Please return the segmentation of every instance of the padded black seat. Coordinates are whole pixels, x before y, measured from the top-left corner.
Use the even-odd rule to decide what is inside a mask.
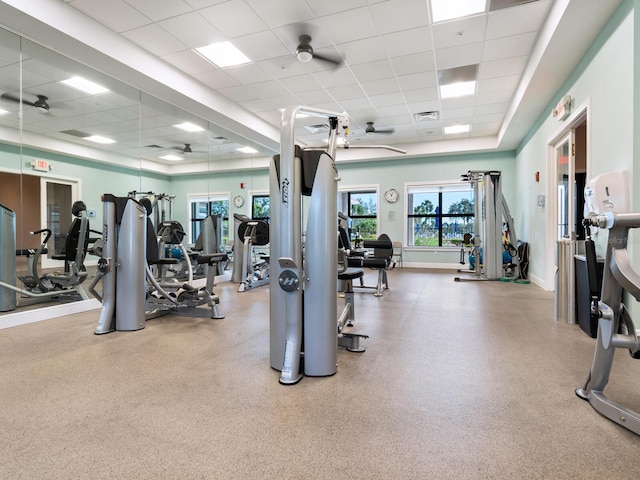
[[[338,274],[338,279],[343,281],[348,280],[353,280],[362,277],[364,273],[362,269],[358,268],[347,268],[347,270]]]

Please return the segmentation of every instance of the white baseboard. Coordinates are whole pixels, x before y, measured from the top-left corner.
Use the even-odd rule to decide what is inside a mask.
[[[4,314],[0,315],[0,329],[3,329],[56,318],[63,316],[98,309],[103,305],[97,299],[88,299],[75,302],[34,309],[25,311]],[[97,323],[98,317],[95,318]]]

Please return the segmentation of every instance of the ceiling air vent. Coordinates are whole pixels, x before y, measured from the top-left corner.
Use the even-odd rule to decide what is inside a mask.
[[[414,119],[418,122],[428,120],[437,120],[439,117],[439,112],[437,111],[424,111],[426,112],[422,112],[416,113],[414,115]]]
[[[325,124],[319,124],[315,125],[310,125],[303,127],[306,129],[310,132],[314,134],[328,132],[329,130],[329,125]]]

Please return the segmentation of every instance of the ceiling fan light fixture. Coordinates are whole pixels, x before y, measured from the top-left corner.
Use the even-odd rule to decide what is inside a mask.
[[[310,47],[306,48],[303,46],[299,46],[296,50],[296,56],[297,58],[300,62],[305,63],[310,62],[313,58],[313,52],[312,52]]]

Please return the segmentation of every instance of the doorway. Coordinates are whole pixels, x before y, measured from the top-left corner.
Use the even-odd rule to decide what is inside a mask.
[[[73,220],[72,211],[73,202],[77,200],[77,182],[41,177],[40,214],[42,228],[46,228],[52,231],[47,246],[47,254],[42,256],[42,268],[53,268],[62,266],[64,262],[57,260],[52,260],[52,256],[63,254],[68,230]]]
[[[584,203],[584,188],[587,177],[587,154],[588,134],[587,113],[586,109],[579,114],[549,143],[548,166],[548,179],[549,209],[547,215],[547,228],[548,247],[547,251],[548,285],[555,285],[556,297],[556,318],[571,323],[575,323],[575,272],[574,255],[583,252],[584,230],[582,226]]]

